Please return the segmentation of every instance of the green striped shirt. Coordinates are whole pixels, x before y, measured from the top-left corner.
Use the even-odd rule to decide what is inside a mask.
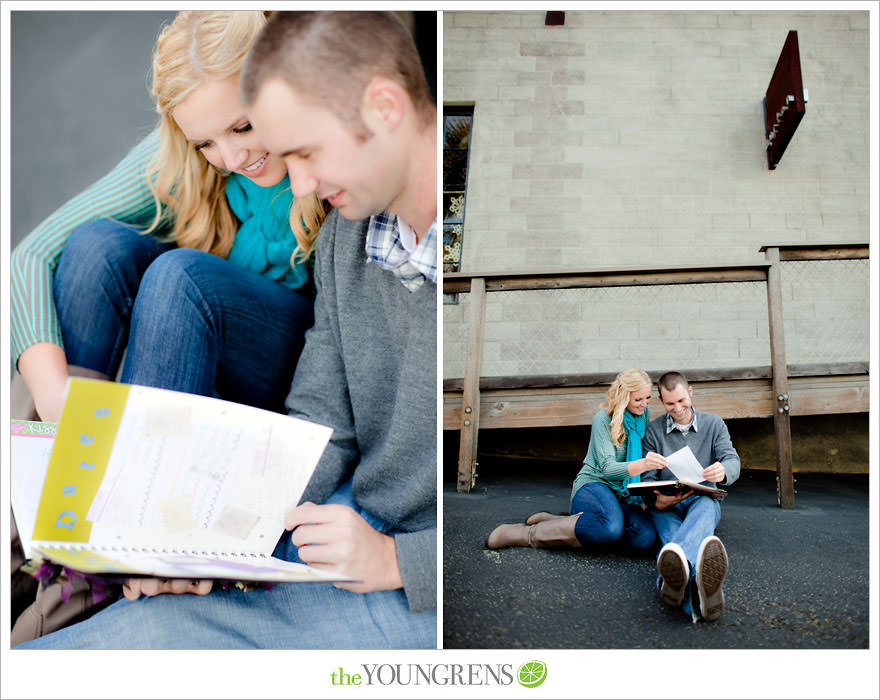
[[[628,491],[622,484],[629,475],[628,468],[629,463],[626,459],[628,435],[618,447],[614,445],[611,435],[611,418],[605,409],[600,409],[593,418],[588,449],[581,469],[575,478],[571,494],[571,499],[582,486],[588,483],[597,482],[605,484],[620,498],[632,503],[641,503],[640,499],[629,495]],[[651,420],[646,409],[646,421]]]
[[[148,226],[156,215],[155,201],[147,183],[146,166],[159,146],[158,131],[154,131],[141,142],[110,172],[50,215],[16,246],[10,261],[11,294],[10,301],[10,324],[12,352],[16,362],[24,350],[37,343],[48,342],[63,346],[53,296],[53,272],[70,235],[79,225],[102,219],[112,219],[142,227]]]

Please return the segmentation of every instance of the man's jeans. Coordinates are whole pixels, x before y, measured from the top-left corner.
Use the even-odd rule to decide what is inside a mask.
[[[662,512],[651,507],[650,513],[662,545],[672,542],[679,544],[683,549],[690,567],[690,581],[681,608],[688,614],[693,614],[692,595],[696,600],[694,580],[697,556],[701,543],[705,538],[713,535],[722,513],[719,502],[706,496],[692,495]]]
[[[68,362],[115,377],[125,350],[121,381],[222,398],[275,411],[282,411],[307,329],[313,324],[313,302],[302,294],[213,255],[192,249],[177,249],[118,221],[101,220],[80,226],[72,234],[62,254],[54,278],[53,291]]]

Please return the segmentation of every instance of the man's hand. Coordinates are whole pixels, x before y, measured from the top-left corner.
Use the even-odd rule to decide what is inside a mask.
[[[724,467],[720,462],[716,461],[702,472],[702,476],[704,480],[714,483],[718,483],[724,480],[726,475]]]
[[[211,592],[213,585],[213,580],[207,579],[169,579],[147,578],[130,578],[123,584],[123,595],[130,600],[137,600],[141,595],[152,596],[163,594],[182,594],[187,593],[199,595],[206,595]]]
[[[286,517],[285,528],[292,531],[291,542],[299,548],[299,556],[302,561],[318,569],[331,570],[355,578],[357,582],[341,582],[334,585],[358,593],[401,588],[402,584],[394,539],[374,529],[350,507],[336,504],[322,505],[307,502],[290,511]]]
[[[653,490],[656,497],[654,505],[654,508],[661,511],[666,509],[674,505],[693,494],[692,489],[677,495],[670,495],[664,494],[657,490]]]

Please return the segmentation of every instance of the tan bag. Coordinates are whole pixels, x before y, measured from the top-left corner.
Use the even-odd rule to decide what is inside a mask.
[[[11,608],[13,622],[34,600],[37,593],[38,582],[31,575],[20,570],[21,566],[25,563],[25,559],[15,521],[10,509],[11,545],[10,549],[11,563]]]
[[[43,587],[29,574],[19,569],[26,562],[14,517],[10,511],[12,594],[13,625],[10,637],[10,645],[14,646],[86,619],[113,602],[112,597],[95,604],[90,584],[83,579],[74,579],[70,590],[69,599],[65,602],[62,596],[62,582],[55,582]],[[39,420],[31,394],[20,374],[15,372],[10,388],[11,418],[22,420]],[[106,375],[81,367],[69,366],[69,375],[107,380]]]
[[[10,387],[10,419],[33,421],[41,420],[35,408],[35,402],[25,381],[18,371],[14,371]],[[90,369],[73,365],[68,365],[68,376],[105,380],[110,379],[107,375]]]
[[[10,646],[14,646],[58,630],[69,625],[86,619],[114,601],[114,596],[96,603],[89,583],[84,579],[76,578],[72,581],[67,602],[63,595],[63,582],[57,581],[42,587],[31,575],[19,570],[25,560],[14,518],[10,512],[11,529],[13,616],[14,622],[10,636]],[[25,607],[16,618],[14,614]]]

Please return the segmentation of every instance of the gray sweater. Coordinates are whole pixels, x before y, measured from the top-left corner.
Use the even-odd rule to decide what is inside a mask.
[[[692,429],[684,434],[676,429],[667,434],[666,429],[667,413],[655,419],[648,425],[643,442],[643,452],[652,451],[667,456],[688,445],[700,464],[705,468],[718,461],[725,467],[725,479],[720,485],[731,485],[740,475],[740,459],[732,444],[727,427],[719,416],[709,413],[695,410],[697,431]],[[642,481],[676,479],[668,468],[642,473]]]
[[[333,427],[334,433],[301,499],[323,503],[347,477],[353,474],[352,495],[358,504],[393,528],[404,591],[412,612],[436,608],[437,375],[436,371],[437,285],[427,280],[417,291],[409,292],[391,273],[368,261],[364,249],[368,220],[349,222],[334,211],[327,217],[318,237],[315,262],[316,299],[314,327],[308,332],[287,403],[290,414]]]

